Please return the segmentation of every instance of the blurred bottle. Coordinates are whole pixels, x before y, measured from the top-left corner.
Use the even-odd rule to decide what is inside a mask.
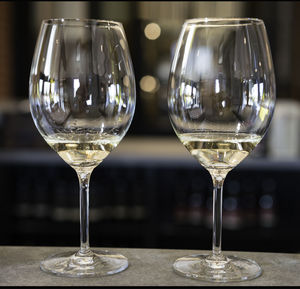
[[[132,195],[132,199],[130,203],[130,217],[132,220],[139,221],[145,219],[146,215],[144,200],[143,196],[144,192],[142,184],[137,180],[135,181],[137,182],[131,182],[130,193]]]
[[[123,180],[116,181],[113,188],[114,194],[114,195],[113,218],[116,220],[124,220],[128,218],[128,213],[127,200],[128,188],[128,184],[125,179]]]
[[[45,219],[49,217],[50,213],[50,204],[49,199],[50,201],[49,194],[49,183],[48,179],[41,176],[38,180],[35,181],[33,188],[34,199],[33,204],[34,208],[33,213],[34,217],[38,219]]]
[[[190,194],[188,198],[188,218],[189,224],[196,226],[202,225],[204,223],[205,209],[205,191],[206,187],[202,178],[197,177],[194,181],[193,179],[190,186]]]
[[[213,193],[211,189],[207,190],[205,195],[204,196],[205,200],[204,217],[204,224],[208,229],[212,229],[213,225]]]
[[[110,222],[110,221],[118,219],[116,211],[115,209],[117,204],[116,197],[116,193],[115,191],[116,187],[116,183],[121,182],[121,176],[118,169],[114,167],[106,168],[104,172],[102,167],[98,167],[100,172],[99,177],[97,177],[95,171],[95,178],[98,178],[98,182],[100,186],[94,186],[94,189],[97,190],[97,197],[100,199],[97,201],[99,205],[98,208],[101,212],[99,216],[101,215],[101,221],[105,221]]]
[[[52,205],[51,216],[54,221],[63,222],[79,222],[79,187],[76,186],[75,183],[70,182],[70,180],[60,180],[56,182],[54,188]]]
[[[234,230],[238,230],[242,228],[244,226],[243,213],[241,206],[241,203],[240,184],[239,180],[228,180],[224,187],[223,206],[223,228],[225,229]]]
[[[90,222],[100,222],[109,218],[108,215],[108,211],[110,211],[110,207],[109,207],[107,199],[108,199],[107,194],[110,193],[109,188],[109,184],[106,180],[105,182],[105,176],[104,178],[103,174],[99,180],[96,176],[96,173],[94,173],[95,177],[92,179],[93,183],[90,187],[90,201],[89,218]]]
[[[248,173],[246,178],[242,179],[241,184],[241,207],[243,215],[244,222],[244,227],[247,228],[251,228],[255,227],[258,221],[257,212],[257,193],[259,190],[255,178]]]
[[[185,181],[180,182],[180,180],[175,187],[174,185],[174,216],[176,224],[181,225],[187,224],[188,222],[188,206],[187,202],[188,196],[188,183]]]
[[[127,199],[126,203],[127,209],[127,219],[138,221],[144,219],[145,215],[144,198],[145,192],[146,191],[142,189],[148,185],[145,183],[144,172],[143,170],[134,168],[129,168],[126,172],[127,191],[126,193]]]
[[[275,180],[271,178],[263,180],[262,184],[261,191],[258,203],[259,207],[259,222],[260,226],[266,228],[270,228],[275,227],[277,222],[276,211],[276,189],[277,185]]]
[[[19,174],[23,176],[21,177],[17,180],[16,187],[16,193],[15,204],[14,208],[15,216],[18,218],[27,218],[32,217],[34,210],[33,202],[32,185],[32,180],[30,176],[24,172],[25,173]]]

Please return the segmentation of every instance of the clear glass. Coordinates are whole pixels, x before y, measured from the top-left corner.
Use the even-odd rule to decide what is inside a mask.
[[[184,276],[202,280],[218,282],[239,281],[252,279],[258,277],[262,272],[260,266],[254,261],[233,256],[223,255],[221,249],[223,185],[226,175],[248,155],[262,139],[270,123],[275,105],[275,78],[270,48],[266,31],[263,21],[258,19],[206,18],[186,20],[183,26],[178,41],[170,72],[168,90],[168,109],[171,123],[179,139],[188,150],[210,173],[213,183],[213,225],[212,252],[208,255],[200,255],[188,256],[177,259],[173,265],[175,272]]]
[[[78,176],[80,188],[80,248],[78,252],[68,252],[49,257],[41,263],[41,270],[59,275],[74,277],[99,276],[117,273],[122,271],[128,267],[127,257],[104,250],[92,251],[89,244],[89,182],[92,171],[117,146],[128,130],[134,114],[136,97],[135,79],[131,59],[125,34],[122,24],[117,22],[88,19],[49,19],[42,22],[33,58],[29,82],[30,86],[29,92],[31,113],[36,127],[47,143],[58,153],[60,157],[74,169]]]

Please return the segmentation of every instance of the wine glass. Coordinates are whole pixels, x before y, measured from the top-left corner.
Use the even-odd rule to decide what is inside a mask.
[[[136,95],[135,81],[132,63],[124,30],[121,23],[113,21],[86,19],[63,19],[43,19],[34,54],[30,75],[29,87],[31,115],[38,130],[50,147],[56,151],[61,158],[75,170],[78,176],[80,187],[80,248],[78,252],[66,252],[49,257],[41,263],[41,269],[49,273],[73,277],[98,276],[118,273],[128,268],[128,261],[126,257],[106,250],[92,251],[89,244],[89,184],[91,173],[119,143],[126,133],[134,115]]]
[[[213,227],[212,250],[211,254],[202,254],[178,258],[173,265],[175,272],[187,277],[209,281],[222,282],[248,280],[258,277],[262,272],[260,266],[254,261],[234,256],[222,255],[221,248],[222,214],[222,201],[223,185],[226,175],[244,159],[245,159],[261,140],[266,132],[271,120],[275,105],[275,78],[269,43],[264,23],[261,19],[243,18],[205,18],[186,20],[180,33],[171,67],[168,88],[168,105],[170,121],[179,139],[187,149],[210,173],[213,183]]]

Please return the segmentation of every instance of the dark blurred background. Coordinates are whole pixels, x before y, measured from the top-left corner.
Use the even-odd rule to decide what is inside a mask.
[[[0,1],[0,159],[1,183],[0,222],[1,229],[0,245],[71,246],[79,246],[79,197],[77,176],[42,139],[34,125],[29,111],[28,94],[29,70],[42,18],[93,18],[119,21],[123,23],[130,49],[135,71],[137,94],[136,112],[130,129],[120,144],[92,174],[90,192],[90,241],[92,246],[204,249],[211,249],[212,182],[209,175],[185,149],[176,137],[168,119],[166,93],[170,63],[181,27],[185,19],[201,17],[253,17],[263,19],[268,32],[276,74],[277,90],[277,106],[271,126],[266,136],[249,157],[229,174],[226,180],[224,190],[223,233],[223,250],[282,252],[300,252],[300,189],[298,183],[300,175],[300,91],[299,71],[300,63],[300,2],[278,1],[221,2],[205,1],[146,1],[98,1],[70,2],[56,1],[28,2]]]

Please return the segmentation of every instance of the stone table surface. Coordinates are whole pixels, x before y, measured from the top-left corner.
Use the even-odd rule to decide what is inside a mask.
[[[300,285],[300,254],[271,253],[253,252],[223,252],[226,254],[232,254],[252,259],[256,261],[263,268],[263,274],[259,277],[249,281],[226,283],[214,283],[185,278],[174,273],[172,267],[172,263],[178,258],[186,255],[202,253],[208,253],[208,251],[184,250],[158,249],[113,248],[101,248],[125,255],[129,261],[129,267],[123,272],[113,275],[101,277],[79,278],[62,277],[49,274],[42,271],[39,269],[40,261],[52,254],[72,249],[76,252],[77,248],[60,247],[0,246],[0,286],[224,286],[228,285],[233,286],[285,286]]]

